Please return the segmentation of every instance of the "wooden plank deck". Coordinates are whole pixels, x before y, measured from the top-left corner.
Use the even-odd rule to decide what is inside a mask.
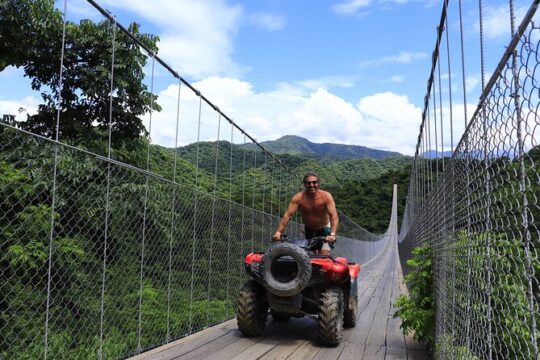
[[[233,359],[237,360],[268,359],[356,359],[399,359],[422,360],[430,358],[421,345],[404,336],[399,328],[400,320],[393,318],[393,305],[398,295],[406,290],[404,284],[398,257],[396,236],[392,234],[386,243],[386,247],[374,258],[362,267],[359,277],[359,314],[356,327],[351,329],[345,329],[342,343],[334,348],[321,347],[316,341],[317,327],[316,322],[308,318],[291,319],[288,323],[275,323],[269,318],[264,334],[255,338],[244,338],[237,328],[236,320],[231,320],[174,342],[136,356],[132,359],[156,360],[161,359],[209,359],[222,360]]]

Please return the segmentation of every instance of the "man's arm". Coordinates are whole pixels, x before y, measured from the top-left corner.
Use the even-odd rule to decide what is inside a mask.
[[[335,242],[336,240],[336,234],[338,229],[339,221],[339,217],[337,213],[336,206],[333,198],[331,194],[329,193],[328,192],[327,208],[330,220],[331,230],[331,235],[327,237],[327,241]]]
[[[275,232],[272,238],[273,241],[279,241],[281,238],[282,233],[286,227],[290,219],[294,214],[297,210],[298,206],[298,200],[296,194],[291,200],[286,211],[285,212],[279,222]]]

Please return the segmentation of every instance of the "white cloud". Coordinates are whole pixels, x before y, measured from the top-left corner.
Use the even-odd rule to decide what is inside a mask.
[[[389,80],[390,82],[395,83],[402,83],[404,80],[404,76],[394,75],[396,76],[392,76]]]
[[[370,0],[349,0],[351,1],[335,4],[332,8],[332,9],[335,13],[342,14],[350,14],[354,13],[360,9],[366,8],[367,7],[371,5],[372,1]]]
[[[408,154],[413,154],[421,115],[420,109],[411,104],[407,97],[387,92],[366,97],[360,100],[356,106],[323,88],[307,91],[296,86],[287,86],[283,84],[271,92],[259,93],[255,92],[250,84],[236,79],[212,77],[192,84],[250,135],[255,136],[258,141],[274,140],[286,134],[298,135],[315,142],[327,142],[362,145],[379,149],[397,151]],[[159,102],[164,111],[153,115],[152,138],[155,143],[167,146],[175,146],[176,110],[178,85],[171,85],[159,95]],[[197,140],[199,112],[199,99],[183,86],[181,95],[179,145],[184,145]],[[203,102],[201,114],[200,140],[217,140],[218,114]],[[230,125],[223,120],[220,132],[220,139],[230,140]],[[243,142],[243,135],[234,129],[233,141],[237,143]]]
[[[486,39],[492,40],[501,39],[506,40],[511,38],[511,30],[509,10],[508,5],[502,5],[497,7],[485,7],[483,26]],[[527,10],[527,7],[520,7],[515,9],[516,22],[515,23],[516,29],[522,20]],[[477,34],[480,27],[478,21],[476,21],[474,30]]]
[[[365,131],[369,134],[365,138],[361,145],[380,149],[397,151],[407,154],[413,154],[421,118],[421,110],[411,103],[406,96],[398,95],[391,92],[385,92],[365,97],[359,101],[358,107],[364,118]]]
[[[254,25],[268,31],[275,31],[282,30],[285,26],[286,21],[283,17],[267,14],[250,14],[249,17],[249,22]]]
[[[371,6],[388,6],[389,3],[400,5],[409,3],[412,0],[375,0],[377,1],[369,0],[350,0],[333,5],[332,9],[335,13],[349,15],[354,14],[362,10]],[[432,7],[439,4],[439,0],[424,0],[424,7]]]
[[[40,99],[31,96],[27,96],[20,99],[10,100],[0,100],[0,115],[7,114],[12,115],[16,115],[16,121],[25,121],[27,113],[31,115],[37,113],[37,106],[41,103]]]
[[[480,85],[481,79],[480,80],[480,75],[476,74],[472,75],[467,76],[466,81],[466,85],[467,93],[473,93],[477,88]]]
[[[237,75],[243,71],[242,67],[235,63],[233,59],[234,45],[233,40],[238,31],[244,11],[239,5],[230,5],[222,0],[208,0],[204,1],[190,0],[157,0],[153,1],[133,0],[105,0],[105,4],[109,6],[112,11],[130,11],[136,14],[157,29],[157,33],[160,37],[159,48],[160,57],[183,76],[199,78],[214,75]]]
[[[377,59],[365,61],[360,63],[360,67],[364,67],[363,68],[375,65],[376,66],[388,64],[408,64],[414,61],[423,59],[427,58],[427,54],[423,52],[405,52],[403,51],[398,54],[384,57]]]
[[[66,8],[66,12],[68,20],[77,22],[81,19],[91,19],[95,21],[101,21],[105,19],[101,13],[96,9],[92,6],[90,6],[86,0],[71,0],[67,2]],[[60,2],[58,1],[56,5],[59,10],[63,12],[64,8],[64,1]]]
[[[156,0],[151,2],[142,0],[104,0],[105,4],[114,12],[131,12],[151,26],[149,31],[159,35],[159,56],[183,77],[188,78],[200,79],[212,76],[231,76],[238,77],[249,70],[247,66],[237,63],[234,58],[235,45],[234,40],[242,25],[250,25],[269,31],[277,31],[283,29],[286,24],[285,18],[274,15],[262,13],[248,14],[242,6],[237,4],[231,4],[224,0]]]
[[[8,66],[0,72],[0,78],[6,78],[4,79],[15,78],[22,78],[24,75],[24,71],[21,66],[21,68],[17,68],[13,66]]]
[[[327,89],[333,87],[347,88],[351,88],[355,86],[355,79],[350,77],[334,76],[326,76],[328,77],[323,77],[315,79],[310,79],[297,82],[299,85],[304,87],[308,89],[315,90],[321,88]]]

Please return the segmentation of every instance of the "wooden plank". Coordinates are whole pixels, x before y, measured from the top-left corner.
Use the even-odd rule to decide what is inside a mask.
[[[231,358],[234,360],[247,360],[258,359],[267,353],[280,344],[280,341],[276,339],[272,340],[273,339],[267,339],[253,345]]]
[[[400,360],[407,359],[407,349],[404,347],[390,347],[386,346],[385,360]]]
[[[276,346],[259,358],[259,360],[284,360],[290,357],[293,352],[304,343],[304,341],[298,340],[281,340],[278,346]]]
[[[400,330],[401,321],[399,318],[395,318],[389,317],[387,325],[386,336],[386,344],[388,347],[399,348],[406,348],[405,338],[403,333],[401,329]]]
[[[341,354],[347,343],[347,342],[344,335],[344,338],[342,342],[336,347],[331,348],[329,347],[324,347],[320,348],[316,355],[314,356],[312,360],[319,360],[338,359]]]
[[[190,336],[185,337],[157,348],[130,358],[130,360],[137,360],[144,359],[148,360],[171,359],[188,352],[215,340],[220,337],[225,335],[234,328],[236,328],[236,320],[230,320],[222,324],[202,330]]]
[[[378,299],[371,298],[369,304],[359,316],[356,327],[352,329],[348,342],[365,344],[366,339],[368,335],[373,322],[378,305]]]
[[[386,334],[388,318],[385,311],[379,309],[375,314],[373,322],[371,326],[365,342],[366,344],[371,345],[384,346],[386,341]]]
[[[273,334],[269,335],[266,339],[276,339],[279,344],[261,356],[261,359],[286,359],[301,345],[305,342],[313,341],[314,337],[316,337],[316,324],[312,319],[306,318],[300,319],[292,319],[287,323],[278,323],[273,326]]]
[[[191,351],[180,355],[173,359],[192,360],[205,359],[226,347],[227,347],[236,342],[241,341],[241,345],[246,342],[251,342],[251,339],[242,337],[240,331],[236,330],[237,331],[232,331],[221,337],[213,341],[195,349]]]
[[[400,320],[392,318],[395,300],[403,290],[403,278],[398,258],[396,244],[388,244],[385,253],[381,253],[376,260],[363,267],[359,277],[358,288],[359,299],[357,324],[355,328],[344,330],[342,343],[334,348],[320,346],[317,342],[317,323],[309,318],[292,319],[286,323],[275,323],[269,318],[265,331],[261,337],[247,338],[243,337],[237,328],[236,320],[232,320],[218,326],[200,332],[136,357],[133,359],[181,359],[244,360],[259,359],[263,360],[276,359],[373,359],[404,359],[425,360],[430,359],[422,345],[414,341],[411,336],[405,338],[399,328]]]
[[[212,353],[198,358],[201,359],[210,360],[214,360],[231,359],[243,352],[247,349],[253,346],[253,339],[243,337],[232,343]],[[276,346],[273,343],[272,346]]]
[[[356,359],[371,360],[384,360],[385,358],[386,349],[385,346],[373,345],[368,345],[370,344],[366,345],[363,355],[362,356],[362,357]]]
[[[346,343],[338,358],[336,359],[343,360],[358,360],[362,358],[366,345],[362,343]]]
[[[291,354],[289,358],[291,359],[300,360],[311,360],[316,354],[319,350],[319,347],[315,346],[310,342],[303,342],[299,347],[295,349],[295,351]]]

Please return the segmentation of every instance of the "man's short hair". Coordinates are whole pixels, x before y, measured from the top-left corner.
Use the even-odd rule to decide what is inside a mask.
[[[304,184],[305,183],[307,179],[307,178],[312,177],[316,177],[318,182],[319,180],[319,176],[314,172],[310,172],[306,173],[303,179]]]

